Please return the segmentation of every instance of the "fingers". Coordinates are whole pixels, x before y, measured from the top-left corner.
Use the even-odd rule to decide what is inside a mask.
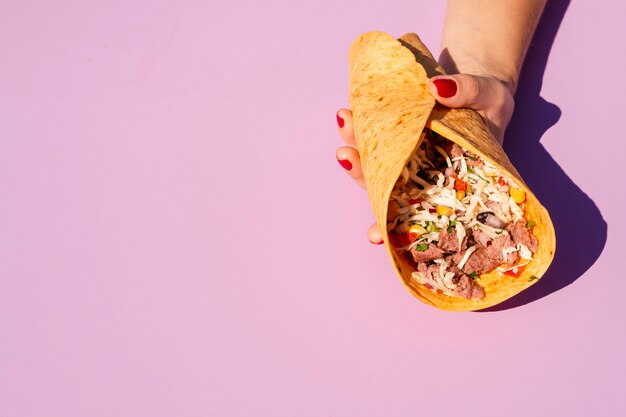
[[[357,184],[363,188],[365,188],[365,184],[358,151],[354,147],[348,146],[344,146],[336,149],[336,157],[339,163],[348,174]]]
[[[381,231],[378,225],[375,223],[369,228],[367,233],[369,241],[374,244],[379,244],[379,245],[384,243]]]
[[[342,146],[336,150],[336,157],[339,163],[342,167],[355,182],[363,188],[365,188],[365,184],[358,151],[357,152],[352,122],[352,115],[349,109],[340,109],[337,113],[337,118],[338,130],[342,138],[347,146]],[[384,243],[381,231],[377,224],[373,224],[368,230],[367,234],[369,242],[379,245]]]
[[[356,146],[352,121],[352,115],[350,110],[344,109],[340,109],[337,113],[336,117],[337,117],[338,130],[340,135],[343,139],[346,144],[352,146]]]
[[[501,141],[505,129],[511,118],[514,104],[513,97],[508,86],[503,82],[494,77],[487,77],[465,74],[456,74],[434,77],[430,80],[428,86],[429,90],[439,103],[452,108],[470,108],[479,112],[494,135]]]
[[[339,163],[350,176],[354,179],[357,184],[363,188],[366,188],[360,161],[359,154],[355,147],[356,143],[354,136],[352,121],[352,115],[349,109],[340,109],[337,113],[337,118],[338,130],[345,143],[350,146],[344,146],[337,149],[336,153],[336,157]]]

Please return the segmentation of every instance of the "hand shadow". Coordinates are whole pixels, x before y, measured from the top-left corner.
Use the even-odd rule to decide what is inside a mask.
[[[607,236],[607,225],[595,203],[572,181],[540,143],[541,136],[560,119],[561,113],[560,108],[540,97],[542,81],[548,57],[557,32],[571,0],[553,0],[548,3],[537,29],[524,64],[516,97],[516,110],[506,132],[504,149],[526,182],[549,212],[555,227],[557,246],[554,260],[547,272],[536,284],[512,298],[498,305],[481,311],[499,311],[517,307],[544,297],[569,285],[582,276],[595,262],[603,251]],[[566,141],[565,136],[557,140]]]

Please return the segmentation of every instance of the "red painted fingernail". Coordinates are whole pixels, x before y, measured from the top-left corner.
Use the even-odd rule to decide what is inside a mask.
[[[437,90],[437,92],[440,97],[447,98],[453,97],[457,91],[457,85],[455,81],[451,79],[438,79],[433,81],[434,84]]]
[[[337,112],[336,119],[337,117],[337,122],[340,128],[343,128],[345,122],[343,118],[339,116],[339,115]]]
[[[349,171],[352,169],[352,165],[350,161],[346,159],[337,159],[339,163],[345,170]]]
[[[381,240],[381,241],[376,244],[378,245],[382,245],[384,242],[384,240]]]

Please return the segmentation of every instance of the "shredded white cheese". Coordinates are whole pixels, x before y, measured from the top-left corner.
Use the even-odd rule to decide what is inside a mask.
[[[464,268],[463,267],[469,258],[472,253],[477,249],[477,245],[476,245],[467,249],[464,255],[458,265],[458,268],[462,270]]]

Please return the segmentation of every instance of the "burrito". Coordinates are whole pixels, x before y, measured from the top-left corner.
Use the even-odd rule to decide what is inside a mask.
[[[479,115],[471,109],[450,109],[437,104],[427,89],[427,78],[445,73],[414,33],[405,35],[398,40],[383,32],[369,32],[356,39],[349,51],[350,77],[350,102],[356,139],[369,198],[388,253],[397,274],[407,289],[420,300],[437,308],[456,311],[479,310],[498,304],[534,284],[541,278],[553,260],[556,244],[554,229],[548,213],[525,183]]]

